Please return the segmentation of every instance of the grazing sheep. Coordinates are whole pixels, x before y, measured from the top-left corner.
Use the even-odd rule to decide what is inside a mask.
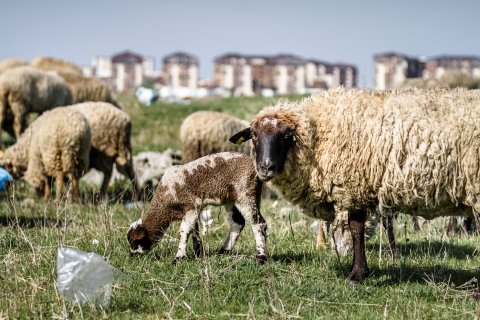
[[[208,111],[199,111],[193,113],[186,117],[182,123],[180,130],[180,140],[182,144],[182,162],[186,163],[207,155],[220,152],[234,151],[249,154],[249,145],[241,146],[233,145],[228,142],[229,137],[236,132],[248,126],[248,122],[243,121],[224,113]]]
[[[58,72],[59,75],[66,81],[70,88],[75,99],[76,103],[91,101],[99,101],[108,102],[118,106],[117,101],[113,98],[112,93],[108,86],[100,80],[93,78],[83,76],[68,72]]]
[[[59,107],[44,113],[30,125],[13,146],[9,147],[0,160],[0,164],[16,178],[23,177],[35,190],[38,196],[44,194],[45,200],[49,199],[52,180],[56,178],[56,202],[60,200],[64,181],[67,177],[72,183],[72,194],[75,200],[78,199],[78,179],[88,168],[91,135],[90,126],[82,114],[69,107]]]
[[[132,223],[128,231],[127,236],[131,253],[142,253],[147,251],[162,238],[171,222],[178,220],[182,220],[180,227],[180,244],[174,262],[184,257],[189,234],[193,232],[193,241],[195,254],[199,255],[202,247],[199,236],[198,221],[200,212],[205,205],[223,205],[230,213],[230,231],[220,251],[222,253],[230,251],[233,247],[245,224],[245,220],[251,223],[256,242],[256,257],[259,262],[264,262],[266,258],[265,251],[265,241],[267,225],[260,213],[260,198],[262,183],[256,176],[254,164],[249,156],[239,153],[224,152],[203,157],[184,165],[171,167],[165,172],[159,185],[156,190],[149,210],[146,216]]]
[[[35,68],[44,70],[45,71],[55,71],[58,73],[68,73],[77,75],[82,77],[83,73],[82,70],[78,66],[73,63],[69,62],[59,59],[51,57],[37,57],[31,60],[30,65]]]
[[[6,59],[1,61],[0,62],[0,74],[1,74],[7,70],[21,66],[27,65],[26,64],[24,61],[16,59]]]
[[[37,57],[31,61],[31,66],[46,71],[54,71],[65,80],[72,92],[76,103],[91,101],[98,101],[109,102],[117,106],[118,104],[113,97],[111,91],[107,85],[98,79],[83,76],[82,71],[79,67],[72,63],[58,59],[49,57]]]
[[[131,146],[130,140],[132,124],[129,116],[126,112],[109,103],[103,102],[83,102],[68,107],[79,112],[88,120],[91,130],[92,142],[91,140],[90,163],[89,168],[93,168],[104,173],[103,181],[99,192],[105,197],[112,172],[114,162],[118,171],[130,179],[133,187],[134,195],[138,195],[138,189],[136,184],[135,173],[133,168]]]
[[[337,212],[348,211],[354,249],[353,266],[347,278],[351,281],[362,281],[369,273],[365,252],[364,239],[365,222],[367,211],[377,208],[380,213],[391,210],[422,216],[428,219],[445,215],[473,215],[478,222],[480,209],[480,93],[466,90],[430,90],[388,91],[384,92],[338,89],[315,95],[296,104],[280,105],[264,109],[253,120],[250,127],[243,130],[231,138],[231,142],[252,139],[255,147],[256,168],[257,174],[262,181],[269,181],[290,201],[301,206],[305,212],[331,221]],[[473,211],[464,209],[472,206]]]
[[[73,97],[71,92],[64,80],[58,76],[27,66],[23,66],[8,70],[0,75],[0,123],[2,127],[13,131],[17,139],[27,126],[27,121],[26,117],[28,113],[33,112],[41,113],[47,110],[55,107],[68,105],[73,103]],[[0,138],[0,146],[4,145]]]

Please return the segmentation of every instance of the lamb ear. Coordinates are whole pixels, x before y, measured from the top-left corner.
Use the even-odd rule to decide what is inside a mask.
[[[231,137],[230,137],[229,141],[234,144],[240,145],[244,142],[249,140],[252,136],[251,131],[252,133],[251,127],[248,127],[235,134]]]

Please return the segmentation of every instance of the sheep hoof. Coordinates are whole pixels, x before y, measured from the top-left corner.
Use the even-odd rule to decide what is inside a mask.
[[[258,255],[257,254],[256,259],[259,264],[263,264],[267,261],[267,257],[264,255]]]
[[[201,257],[203,254],[203,248],[200,244],[200,246],[196,247],[198,246],[194,246],[194,253],[195,257]]]
[[[369,272],[368,269],[364,269],[354,268],[350,273],[347,278],[347,281],[351,284],[361,283],[367,277]]]
[[[183,259],[183,257],[175,257],[173,261],[172,260],[172,265],[175,266],[177,265],[179,261]]]
[[[218,250],[218,254],[221,255],[226,254],[230,252],[230,250],[227,250],[222,247]]]

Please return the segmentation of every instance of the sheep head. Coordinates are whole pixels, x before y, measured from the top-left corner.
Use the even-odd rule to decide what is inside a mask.
[[[263,181],[268,181],[275,177],[277,174],[282,172],[286,161],[288,152],[296,144],[297,138],[296,126],[292,118],[279,117],[275,114],[268,113],[262,116],[260,115],[252,121],[252,125],[232,136],[229,140],[233,143],[240,144],[248,140],[252,139],[253,151],[255,155],[257,176]]]
[[[150,237],[149,238],[149,233],[147,229],[142,224],[142,219],[139,219],[130,225],[127,234],[127,238],[129,245],[131,255],[139,253],[143,253],[148,252],[152,248],[154,243]]]
[[[14,153],[12,158],[9,152],[6,152],[0,159],[0,167],[4,168],[12,177],[12,178],[16,180],[22,178],[27,168],[21,164],[15,158]]]

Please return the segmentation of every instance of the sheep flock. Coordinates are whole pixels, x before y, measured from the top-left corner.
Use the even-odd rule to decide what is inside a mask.
[[[133,254],[146,252],[162,239],[171,222],[180,221],[180,241],[175,261],[185,257],[187,240],[192,234],[196,256],[202,254],[198,223],[201,209],[207,205],[224,205],[228,213],[230,230],[220,252],[230,252],[247,220],[252,225],[257,261],[264,263],[268,258],[267,225],[260,212],[262,188],[267,187],[309,216],[330,223],[325,229],[337,254],[342,255],[352,252],[352,267],[347,277],[350,282],[360,282],[370,275],[365,248],[365,231],[369,221],[382,220],[393,252],[395,243],[391,222],[398,213],[432,219],[442,216],[467,217],[480,227],[480,91],[460,89],[402,89],[387,91],[334,89],[320,92],[295,102],[282,102],[266,107],[251,119],[239,119],[223,113],[204,110],[193,112],[184,119],[178,131],[181,147],[181,166],[177,152],[169,150],[168,165],[157,163],[161,157],[135,160],[131,142],[132,130],[136,125],[118,103],[109,87],[99,80],[84,76],[80,68],[66,61],[39,56],[28,63],[14,58],[0,62],[0,127],[12,137],[4,142],[0,137],[0,146],[4,151],[0,158],[0,166],[9,172],[16,181],[23,180],[35,191],[36,201],[49,202],[54,189],[56,205],[83,202],[79,180],[93,168],[102,175],[98,193],[102,203],[109,205],[109,187],[119,174],[128,179],[132,197],[122,200],[150,202],[144,186],[155,179],[156,190],[146,213],[129,226],[124,244]],[[141,166],[147,162],[150,168],[161,168],[161,172],[149,173]],[[326,247],[322,229],[318,229],[320,247]]]

